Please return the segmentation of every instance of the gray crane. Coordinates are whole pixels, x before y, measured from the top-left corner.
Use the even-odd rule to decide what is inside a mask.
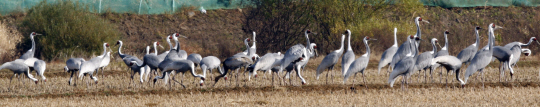
[[[201,62],[202,58],[200,54],[193,53],[193,54],[188,55],[187,60],[191,60],[194,64],[195,62],[195,67],[199,66],[200,62]]]
[[[366,53],[354,61],[350,66],[347,71],[344,75],[343,82],[345,84],[347,80],[350,76],[354,74],[356,78],[356,74],[359,72],[362,73],[362,76],[365,87],[367,88],[367,85],[365,79],[364,72],[367,67],[368,63],[369,63],[370,53],[371,52],[369,46],[368,41],[371,40],[377,40],[375,39],[370,39],[367,35],[363,40],[364,43],[366,47]],[[353,80],[353,88],[354,86],[354,78]]]
[[[299,71],[297,70],[301,70],[304,69],[307,64],[307,61],[304,61],[300,63],[300,68],[295,68],[298,67],[293,65],[295,64],[288,64],[290,65],[285,68],[286,72],[287,70],[285,77],[284,75],[284,79],[289,79],[290,83],[292,84],[291,78],[289,78],[290,74],[293,70],[297,72]],[[310,43],[310,48],[307,48],[307,53],[309,57],[309,58],[313,58],[318,56],[317,51],[314,50],[317,48],[317,47],[315,43]],[[275,71],[279,71],[279,67],[278,70]]]
[[[267,71],[273,71],[271,70],[274,66],[275,67],[280,65],[279,59],[280,61],[283,57],[280,52],[277,53],[268,53],[263,56],[253,64],[249,67],[248,68],[249,73],[250,71],[250,76],[253,75],[256,77],[257,77],[257,71],[261,70],[262,71],[270,73]]]
[[[119,45],[118,50],[118,54],[122,60],[123,60],[125,65],[129,67],[131,61],[137,61],[137,63],[143,63],[143,61],[134,56],[129,55],[125,54],[124,55],[121,51],[122,45],[123,47],[123,42],[120,40],[118,40],[116,44],[117,45]]]
[[[162,72],[164,71],[165,67],[169,65],[171,63],[175,61],[182,60],[179,56],[178,53],[179,51],[178,46],[179,48],[178,38],[176,38],[180,35],[177,35],[173,34],[172,38],[175,42],[176,43],[173,49],[174,50],[171,50],[168,54],[164,59],[164,60],[159,63],[158,65],[158,69]],[[144,64],[142,65],[147,65],[145,64]],[[168,80],[168,77],[167,78]]]
[[[248,66],[249,65],[253,63],[252,58],[246,55],[235,55],[226,59],[222,62],[224,71],[223,72],[222,74],[216,77],[215,78],[214,80],[215,82],[213,86],[214,86],[218,83],[219,79],[224,77],[225,80],[227,80],[227,79],[226,75],[230,72],[228,71],[234,70],[237,72],[236,77],[237,81],[237,86],[239,85],[238,82],[238,74],[239,74],[238,70],[242,67]]]
[[[356,56],[355,55],[354,51],[352,49],[350,40],[351,38],[351,33],[349,29],[348,28],[346,32],[348,35],[348,46],[347,50],[344,55],[343,53],[341,65],[342,65],[342,74],[344,77],[345,73],[348,71],[350,65],[354,60]]]
[[[181,73],[185,74],[185,72],[190,71],[191,71],[192,76],[196,77],[194,78],[199,78],[201,79],[200,84],[202,86],[205,79],[202,75],[200,75],[196,74],[196,67],[195,67],[193,62],[189,60],[176,60],[169,63],[168,63],[166,67],[164,67],[162,74],[162,76],[158,76],[154,78],[154,86],[158,78],[159,79],[163,79],[166,81],[163,83],[167,84],[168,82],[168,78],[171,73],[173,70],[177,73]],[[185,85],[183,85],[183,82],[181,82],[180,83],[185,89]],[[174,75],[172,79],[173,80],[177,82],[179,82],[174,79]],[[171,87],[171,84],[169,84],[169,87]],[[183,76],[181,80],[181,81],[183,80]]]
[[[310,58],[313,58],[318,56],[317,51],[314,50],[318,48],[317,47],[315,43],[310,43],[310,48],[307,48],[307,53]],[[288,77],[290,77],[290,73],[294,70],[295,72],[297,69],[296,70],[296,66],[294,66],[294,64],[290,63],[292,64],[289,64],[286,68],[285,66],[286,73],[284,77],[282,78],[286,79],[290,79],[289,80],[291,83],[292,84],[291,78]],[[302,66],[298,69],[299,70],[304,69],[307,64],[308,63],[303,63],[299,64]],[[272,71],[276,71],[275,72],[279,71],[280,67],[281,66],[276,66],[278,67],[274,67],[273,66]],[[281,58],[283,57],[285,56],[281,56]]]
[[[379,62],[378,67],[378,74],[380,74],[380,72],[381,68],[382,68],[386,66],[391,63],[392,59],[392,58],[396,53],[398,49],[397,36],[397,28],[394,28],[394,44],[389,48],[384,51]],[[389,66],[387,71],[389,74],[390,70],[390,68]]]
[[[68,82],[69,85],[71,85],[72,79],[74,74],[78,71],[79,71],[80,67],[80,65],[83,64],[81,63],[86,61],[82,58],[71,58],[66,61],[66,66],[64,68],[65,71],[69,73],[70,72],[71,72],[71,76]]]
[[[448,48],[448,41],[447,36],[449,33],[450,32],[446,31],[444,33],[445,40],[445,44],[444,47],[440,48],[442,49],[436,53],[433,58],[440,56],[444,56],[449,55]],[[430,69],[435,70],[441,65],[437,63],[436,63],[430,67],[433,67]],[[442,77],[442,76],[443,70],[441,69],[439,74],[440,74],[441,78]],[[442,78],[441,79],[440,77],[440,82],[442,82]],[[431,77],[432,76],[431,74],[433,73],[430,73]]]
[[[420,41],[416,41],[416,46],[417,47],[413,48],[407,46],[413,46],[408,44],[410,43],[408,42],[404,42],[398,49],[396,53],[392,58],[392,60],[390,64],[390,67],[394,68],[395,64],[402,59],[405,55],[411,51],[417,51],[415,50],[409,50],[412,49],[417,49],[420,44]],[[414,34],[415,39],[417,37],[421,39],[421,37],[420,22],[430,23],[428,21],[424,20],[423,21],[421,17],[416,17],[415,19],[415,23],[417,28],[417,32],[415,36]],[[417,54],[419,53],[414,53]]]
[[[9,87],[11,87],[11,82],[14,76],[18,74],[22,74],[26,75],[26,76],[37,84],[38,83],[38,79],[36,79],[31,75],[29,67],[23,62],[25,60],[14,60],[16,61],[7,62],[3,64],[0,66],[0,70],[4,69],[8,69],[12,71],[14,74],[10,79],[10,83]]]
[[[293,67],[295,70],[297,74],[297,75],[301,80],[302,85],[304,85],[307,83],[303,77],[301,75],[301,68],[306,64],[309,62],[310,56],[311,56],[309,51],[313,51],[314,49],[314,47],[310,47],[311,45],[309,38],[309,34],[312,32],[310,30],[306,30],[305,32],[306,40],[308,48],[304,47],[304,45],[300,44],[295,45],[288,49],[284,55],[284,57],[281,61],[281,63],[279,71],[277,72],[278,76],[283,70],[283,68],[287,67],[290,64],[294,64]],[[292,82],[290,80],[291,84],[292,86]]]
[[[462,84],[464,87],[467,82],[469,77],[476,72],[479,71],[482,73],[482,84],[484,85],[483,71],[484,69],[491,61],[493,53],[494,31],[495,28],[497,28],[501,27],[496,25],[492,23],[488,25],[488,43],[486,47],[488,47],[486,49],[482,49],[477,52],[475,56],[471,61],[468,66],[468,67],[464,76],[464,81]]]
[[[93,76],[94,71],[96,71],[99,67],[102,61],[105,57],[103,56],[97,56],[99,57],[95,57],[87,61],[81,63],[79,71],[78,78],[80,78],[84,76],[84,74],[89,74],[90,78],[94,80],[96,84],[98,83],[98,79],[97,78]],[[104,43],[103,45],[105,49],[109,47],[109,45],[108,43]]]
[[[34,35],[35,36],[40,35],[42,35],[34,32],[33,31],[30,35],[30,38],[32,42],[32,46],[31,49],[29,49],[26,53],[22,55],[19,59],[23,59],[25,60],[29,58],[33,58],[35,53],[35,48],[36,50],[35,45]]]
[[[449,33],[449,31],[445,31],[444,34],[445,39],[445,43],[444,47],[442,47],[440,51],[438,51],[435,57],[449,55],[448,48],[448,41],[447,36]]]
[[[437,52],[437,48],[436,46],[438,45],[438,41],[436,38],[432,38],[431,41],[431,42],[433,49],[432,51],[424,52],[416,56],[415,63],[415,69],[409,74],[415,74],[416,71],[424,70],[424,76],[425,82],[427,82],[427,78],[426,75],[427,69],[430,69],[430,75],[433,69],[432,64],[432,60],[435,56]]]
[[[471,45],[459,52],[459,54],[457,56],[458,60],[459,58],[461,62],[466,64],[470,62],[474,57],[478,50],[479,40],[480,40],[479,35],[479,30],[483,29],[482,28],[478,26],[476,26],[475,29],[476,39],[475,43]]]
[[[511,50],[513,51],[513,55],[514,55],[512,59],[511,61],[510,59],[510,65],[515,66],[518,61],[519,61],[521,55],[522,49],[521,51],[522,46],[528,46],[534,41],[538,43],[539,45],[540,43],[540,42],[537,41],[536,37],[531,37],[529,42],[526,44],[519,42],[512,42],[505,45],[504,47],[510,49],[515,46],[519,46],[518,48],[520,49]]]
[[[432,59],[432,65],[439,64],[447,69],[446,82],[446,86],[448,86],[448,75],[450,71],[455,72],[456,74],[456,80],[458,80],[463,86],[465,83],[465,82],[459,78],[459,74],[462,64],[461,60],[454,56],[447,55],[445,56],[439,56]]]
[[[419,53],[418,52],[418,49],[416,49],[417,43],[414,41],[421,40],[419,37],[411,36],[409,36],[409,39],[405,42],[409,42],[410,47],[411,49],[409,50],[415,50],[413,54],[413,51],[409,51],[408,54],[404,55],[406,56],[396,63],[395,67],[389,76],[388,82],[390,85],[390,87],[393,87],[393,85],[398,76],[403,76],[401,86],[403,90],[405,84],[408,84],[407,79],[410,74],[414,69],[415,63],[415,54]]]
[[[328,76],[331,72],[332,74],[331,78],[333,82],[334,73],[332,72],[334,67],[337,63],[339,60],[339,59],[343,53],[344,49],[344,45],[345,35],[342,35],[341,43],[341,47],[339,49],[332,52],[327,55],[321,62],[317,68],[316,73],[316,79],[318,80],[321,73],[326,70],[329,70],[329,72],[327,72],[326,79],[326,84],[328,84]],[[343,72],[342,73],[343,75]]]
[[[222,73],[223,75],[222,66],[221,68],[221,63],[220,59],[214,56],[209,56],[202,58],[202,60],[200,62],[200,67],[203,72],[203,77],[206,78],[207,70],[211,71],[210,72],[210,75],[212,75],[213,71],[213,69],[217,69],[221,75]],[[210,77],[213,78],[213,77],[214,76]]]

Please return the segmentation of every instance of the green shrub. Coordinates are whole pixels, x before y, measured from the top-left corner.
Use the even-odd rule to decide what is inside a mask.
[[[68,0],[69,1],[59,1],[55,3],[49,3],[44,1],[33,7],[29,10],[27,15],[20,26],[21,26],[23,32],[27,35],[31,32],[41,33],[44,35],[35,37],[37,48],[36,55],[41,56],[47,60],[52,60],[58,58],[65,58],[81,55],[90,55],[96,53],[100,55],[103,49],[102,43],[107,42],[113,45],[118,38],[120,33],[114,25],[94,14],[89,12],[88,6],[82,5],[77,2],[73,2]],[[19,47],[24,47],[20,51],[24,52],[30,48],[31,44],[27,36],[26,38]]]

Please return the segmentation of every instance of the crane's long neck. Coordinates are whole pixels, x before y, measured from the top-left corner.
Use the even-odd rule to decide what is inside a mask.
[[[493,35],[494,37],[493,30],[491,27],[489,30],[488,37],[489,41],[488,42],[488,49],[490,52],[491,53],[493,52],[493,48],[492,50],[494,44],[494,40]]]
[[[435,43],[433,42],[432,41],[433,52],[436,53],[437,53],[437,48]]]
[[[416,22],[417,30],[416,36],[417,35],[421,40],[421,31],[420,27],[419,22],[418,20],[414,21]],[[420,41],[417,41],[417,45],[420,45]]]
[[[120,55],[125,55],[123,54],[122,53],[121,51],[123,43],[120,42],[120,45],[118,49],[118,54]]]
[[[154,44],[154,54],[157,55],[157,51],[158,52],[156,44]]]
[[[167,40],[167,41],[169,45],[170,50],[169,51],[173,50],[173,47],[171,42],[169,41],[171,40]]]
[[[35,52],[35,41],[33,36],[30,36],[32,42],[32,46],[31,50],[34,52]]]
[[[256,48],[256,38],[255,40],[256,36],[255,32],[253,32],[253,41],[252,48]]]
[[[245,46],[246,44],[246,48],[248,51],[250,47],[248,42],[246,41],[248,40],[244,40]]]
[[[363,55],[362,56],[370,57],[368,56],[370,56],[370,52],[371,52],[369,47],[368,42],[367,40],[363,40],[364,43],[366,47],[366,53]]]
[[[406,56],[411,57],[415,56],[414,55],[413,52],[415,48],[415,41],[412,39],[407,39],[409,40],[405,42],[409,42],[410,49],[411,51],[410,50],[408,54],[406,54]]]
[[[312,44],[310,42],[308,33],[305,33],[306,39],[307,44],[305,45],[308,46],[309,48],[313,48],[309,45]]]
[[[104,50],[102,54],[104,56],[105,56],[107,52],[106,50],[107,48],[105,44],[104,46]]]
[[[477,46],[479,42],[479,38],[480,40],[479,35],[479,34],[478,30],[475,30],[476,36],[476,40],[474,44],[473,45],[473,46]]]
[[[344,48],[344,44],[345,36],[343,35],[342,37],[341,46],[339,50],[337,51],[342,52]],[[309,45],[310,44],[306,45],[309,46]]]
[[[349,33],[348,38],[348,51],[352,51],[351,42],[350,43],[351,35]]]
[[[149,51],[150,51],[150,47],[148,45],[146,48],[146,54],[150,54]]]
[[[445,46],[440,50],[447,50],[448,43],[447,34],[444,34],[445,40]]]
[[[397,28],[395,28],[394,31],[394,43],[393,47],[397,47],[398,46],[397,37]]]
[[[529,39],[531,40],[526,44],[520,44],[520,46],[529,46],[533,41],[533,39]]]

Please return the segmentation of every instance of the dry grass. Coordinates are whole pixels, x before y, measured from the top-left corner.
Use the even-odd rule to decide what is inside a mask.
[[[0,87],[0,105],[5,106],[42,106],[116,106],[120,105],[125,106],[241,106],[287,106],[292,104],[307,106],[363,106],[367,105],[378,106],[496,106],[502,106],[519,105],[524,106],[538,106],[539,90],[539,76],[537,67],[521,67],[514,68],[517,72],[512,82],[499,82],[497,68],[486,68],[486,87],[482,89],[482,84],[475,78],[478,74],[472,76],[466,88],[462,89],[456,81],[454,76],[449,76],[451,84],[447,87],[443,83],[439,83],[439,75],[434,75],[434,82],[424,83],[423,79],[418,83],[416,74],[407,90],[399,89],[400,83],[396,83],[394,88],[390,88],[386,82],[387,77],[385,73],[378,74],[374,68],[375,60],[366,72],[367,88],[365,88],[360,75],[355,80],[355,90],[351,91],[350,87],[353,80],[349,79],[346,85],[342,84],[341,76],[336,76],[330,84],[326,85],[324,72],[320,80],[315,80],[315,74],[314,70],[323,57],[317,57],[310,62],[303,73],[309,84],[302,86],[271,86],[271,81],[266,79],[269,75],[262,74],[256,79],[246,82],[244,76],[240,75],[241,81],[238,88],[233,80],[227,87],[222,80],[214,87],[210,86],[214,83],[209,80],[205,81],[206,86],[200,87],[195,83],[196,79],[187,74],[183,84],[187,86],[186,90],[177,84],[171,89],[159,82],[154,88],[146,82],[142,85],[138,85],[138,79],[134,80],[137,85],[129,84],[129,73],[125,71],[125,65],[121,62],[113,62],[105,72],[105,77],[98,76],[99,84],[88,87],[80,81],[78,86],[67,86],[69,75],[61,70],[64,65],[60,63],[50,63],[46,75],[48,79],[48,83],[32,84],[27,78],[22,80],[29,84],[23,84],[15,79],[11,87],[7,87],[9,83],[10,71],[4,70],[0,73],[0,83],[5,87]],[[518,64],[523,65],[536,62],[529,60],[525,60]],[[293,79],[293,85],[300,85],[299,79]],[[335,69],[335,75],[339,74],[339,69]],[[230,76],[230,80],[236,79]],[[340,68],[339,64],[335,68]],[[177,80],[181,77],[177,75]]]
[[[11,57],[15,56],[17,54],[16,50],[16,46],[21,40],[22,35],[16,29],[12,27],[8,27],[8,25],[1,21],[0,22],[0,41],[4,41],[4,43],[0,44],[0,61],[4,62],[6,60],[11,60]]]

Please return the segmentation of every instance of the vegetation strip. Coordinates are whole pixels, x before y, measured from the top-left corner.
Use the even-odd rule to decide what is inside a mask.
[[[131,95],[160,95],[183,94],[193,94],[193,92],[208,93],[235,93],[258,92],[273,92],[283,90],[281,91],[308,92],[319,91],[323,92],[332,91],[338,91],[354,89],[355,90],[363,90],[366,88],[361,84],[359,85],[355,85],[355,87],[351,89],[351,85],[319,85],[297,86],[281,86],[277,87],[269,86],[256,88],[248,87],[217,88],[212,88],[210,87],[202,89],[189,89],[171,90],[163,88],[159,89],[146,90],[140,91],[132,91],[122,90],[124,91],[109,90],[98,92],[81,92],[81,91],[73,93],[44,93],[33,95],[0,95],[0,98],[51,98],[74,97],[101,96],[108,96]],[[495,83],[485,83],[485,87],[502,87],[506,88],[521,87],[539,87],[540,83],[536,82],[497,82]],[[444,88],[447,86],[443,83],[429,83],[427,84],[413,84],[409,85],[409,88]],[[397,90],[401,88],[391,88],[386,84],[368,84],[368,90],[395,89]],[[482,87],[482,83],[473,83],[464,88],[472,88],[477,89],[481,91]],[[459,85],[456,83],[449,83],[448,88],[459,88]]]

